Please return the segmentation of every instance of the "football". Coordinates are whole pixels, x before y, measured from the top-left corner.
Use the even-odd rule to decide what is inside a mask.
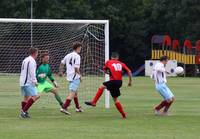
[[[178,66],[177,68],[176,66],[175,72],[177,75],[181,75],[184,74],[184,69],[182,67]]]

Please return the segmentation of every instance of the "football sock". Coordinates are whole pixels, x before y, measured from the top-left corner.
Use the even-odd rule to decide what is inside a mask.
[[[21,104],[21,109],[25,108],[24,107],[27,103],[28,102],[22,101]]]
[[[23,108],[22,110],[25,112],[27,112],[30,107],[31,107],[34,102],[34,101],[31,97]]]
[[[167,102],[164,108],[163,112],[168,112],[169,107],[170,107],[173,102]]]
[[[160,104],[155,107],[156,110],[159,110],[163,108],[167,103],[166,99],[165,101],[164,99]]]
[[[78,98],[78,96],[75,96],[74,99],[75,106],[78,110],[80,108]]]
[[[63,104],[62,100],[61,99],[61,98],[57,92],[55,95],[55,97],[58,103],[62,106]]]
[[[104,88],[99,88],[95,96],[92,101],[92,104],[95,105],[96,105],[97,102],[101,96],[104,90]]]
[[[118,110],[121,114],[123,118],[126,118],[126,113],[124,111],[122,106],[120,102],[119,101],[115,103],[115,105]]]
[[[71,102],[71,100],[70,99],[66,99],[66,100],[63,106],[63,109],[67,109],[69,106]]]

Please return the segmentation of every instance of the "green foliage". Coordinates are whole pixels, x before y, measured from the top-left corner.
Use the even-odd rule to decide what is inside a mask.
[[[168,34],[174,38],[178,39],[183,41],[186,38],[191,39],[193,43],[199,38],[200,32],[199,33],[200,27],[200,17],[199,19],[200,11],[200,0],[131,0],[68,0],[34,0],[34,18],[50,18],[77,19],[110,19],[110,41],[111,51],[119,51],[121,55],[121,59],[126,62],[132,67],[136,67],[144,62],[144,60],[150,58],[150,40],[153,34]],[[25,18],[30,18],[30,0],[0,0],[0,17]]]

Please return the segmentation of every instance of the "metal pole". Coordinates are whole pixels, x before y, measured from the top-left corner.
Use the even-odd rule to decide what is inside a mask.
[[[33,47],[33,33],[32,28],[33,30],[33,25],[31,21],[31,47]],[[33,19],[33,0],[31,0],[31,19]]]
[[[182,59],[183,61],[185,73],[184,71],[184,77],[186,77],[186,65],[185,60],[186,50],[184,45],[183,48],[183,57]]]
[[[109,60],[109,21],[107,21],[107,23],[105,25],[105,30],[104,28],[105,36],[105,61]],[[108,91],[106,89],[105,94],[105,108],[110,108],[110,95]],[[109,75],[106,74],[105,76],[105,80],[108,81],[109,79]]]

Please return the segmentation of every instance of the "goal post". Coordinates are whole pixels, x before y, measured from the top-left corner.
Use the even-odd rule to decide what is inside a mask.
[[[73,42],[78,41],[82,42],[83,46],[81,54],[81,72],[84,78],[83,84],[80,88],[80,94],[82,93],[81,99],[85,101],[90,98],[93,97],[97,90],[97,88],[104,80],[108,80],[109,76],[102,73],[103,64],[109,59],[109,20],[86,20],[44,19],[22,19],[4,18],[0,18],[0,75],[11,75],[20,73],[21,63],[23,59],[27,56],[27,50],[32,46],[37,48],[43,51],[47,50],[50,55],[50,64],[54,73],[58,72],[59,63],[64,56],[72,50],[71,46]],[[109,94],[106,90],[105,95],[105,108],[110,108],[109,98]],[[63,92],[67,92],[64,89]]]
[[[109,21],[107,21],[105,25],[105,60],[106,62],[109,58]],[[105,94],[105,108],[110,108],[110,100],[109,96],[111,95],[109,93],[106,89]],[[105,80],[108,81],[109,79],[109,75],[105,74]]]

